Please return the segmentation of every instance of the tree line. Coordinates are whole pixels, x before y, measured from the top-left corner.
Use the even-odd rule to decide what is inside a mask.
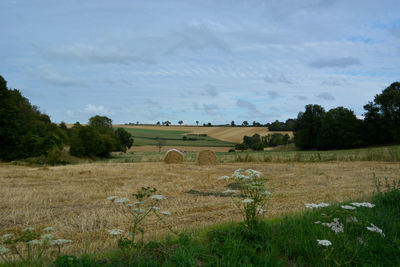
[[[112,120],[106,117],[99,116],[95,116],[90,119],[87,126],[83,126],[77,123],[70,129],[66,127],[65,122],[59,125],[52,123],[49,116],[39,111],[38,107],[32,105],[27,98],[23,97],[19,90],[7,88],[7,82],[0,74],[0,160],[8,161],[33,157],[45,156],[57,162],[57,157],[66,146],[70,147],[69,151],[71,155],[82,157],[108,157],[112,151],[124,151],[132,145],[133,140],[130,134],[125,130],[121,128],[114,130],[112,127]]]

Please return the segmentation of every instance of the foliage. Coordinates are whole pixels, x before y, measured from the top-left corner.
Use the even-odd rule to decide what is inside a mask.
[[[40,112],[36,106],[32,106],[29,101],[16,89],[12,90],[7,88],[7,84],[4,78],[0,75],[0,159],[7,160],[21,159],[31,157],[36,157],[41,155],[45,155],[54,147],[61,149],[68,142],[68,137],[63,130],[55,124],[51,122],[49,116]]]
[[[239,188],[239,194],[234,194],[238,192],[235,190],[227,190],[222,193],[233,196],[239,196],[236,201],[232,196],[232,199],[237,208],[242,212],[244,219],[244,225],[250,229],[254,229],[259,224],[261,219],[264,215],[267,201],[271,193],[267,189],[265,185],[266,180],[264,177],[260,177],[260,172],[250,169],[245,171],[242,169],[237,169],[232,175],[231,177],[227,176],[222,176],[217,180],[224,181],[234,180],[237,185],[237,188]]]
[[[288,119],[284,122],[281,122],[277,120],[272,123],[269,123],[265,126],[267,126],[269,131],[294,131],[295,129],[296,120],[294,119]]]

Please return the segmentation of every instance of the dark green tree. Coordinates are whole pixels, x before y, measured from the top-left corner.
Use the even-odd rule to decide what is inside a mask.
[[[119,141],[120,147],[119,151],[120,150],[124,152],[128,149],[133,145],[134,140],[132,137],[132,135],[123,128],[119,128],[115,130],[115,133]]]
[[[298,115],[297,121],[295,129],[294,140],[297,147],[301,149],[308,149],[317,148],[317,139],[322,123],[322,118],[325,113],[324,108],[319,105],[314,104],[310,104],[305,106],[305,112],[300,112]]]

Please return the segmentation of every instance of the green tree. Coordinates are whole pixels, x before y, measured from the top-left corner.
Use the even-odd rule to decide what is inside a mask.
[[[183,124],[183,121],[181,120],[177,122],[181,125]]]
[[[302,149],[309,149],[317,147],[317,137],[319,133],[321,126],[322,122],[322,118],[325,113],[324,108],[319,105],[308,104],[305,108],[305,112],[300,112],[298,115],[297,121],[295,129],[294,139],[296,146]]]
[[[120,150],[124,152],[132,146],[134,142],[132,135],[123,128],[117,128],[115,131],[115,133],[119,141],[120,146]]]

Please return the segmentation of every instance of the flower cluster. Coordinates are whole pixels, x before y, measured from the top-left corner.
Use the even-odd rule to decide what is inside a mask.
[[[138,231],[141,234],[141,239],[143,244],[144,229],[146,217],[152,214],[156,215],[161,221],[165,223],[165,222],[161,215],[166,216],[170,216],[171,214],[168,210],[160,211],[160,207],[157,207],[160,201],[167,199],[166,197],[160,194],[155,194],[157,190],[156,188],[142,187],[138,192],[131,195],[136,199],[132,203],[129,198],[125,197],[120,198],[117,196],[110,196],[105,199],[111,201],[118,210],[125,215],[129,214],[132,219],[132,224],[129,229],[127,237],[119,240],[119,245],[123,244],[123,246],[137,246],[138,244],[136,239]],[[117,229],[112,229],[107,232],[113,236],[118,236],[122,234],[125,230]]]
[[[240,200],[234,201],[235,205],[240,209],[244,217],[245,221],[245,225],[249,227],[253,227],[263,215],[266,211],[265,206],[268,198],[271,194],[267,189],[265,185],[266,179],[261,176],[260,172],[252,169],[242,170],[244,169],[238,169],[230,176],[222,176],[217,179],[220,181],[226,181],[233,180],[236,185],[237,190],[229,189],[222,192],[223,194],[230,195],[233,199],[239,197]]]

